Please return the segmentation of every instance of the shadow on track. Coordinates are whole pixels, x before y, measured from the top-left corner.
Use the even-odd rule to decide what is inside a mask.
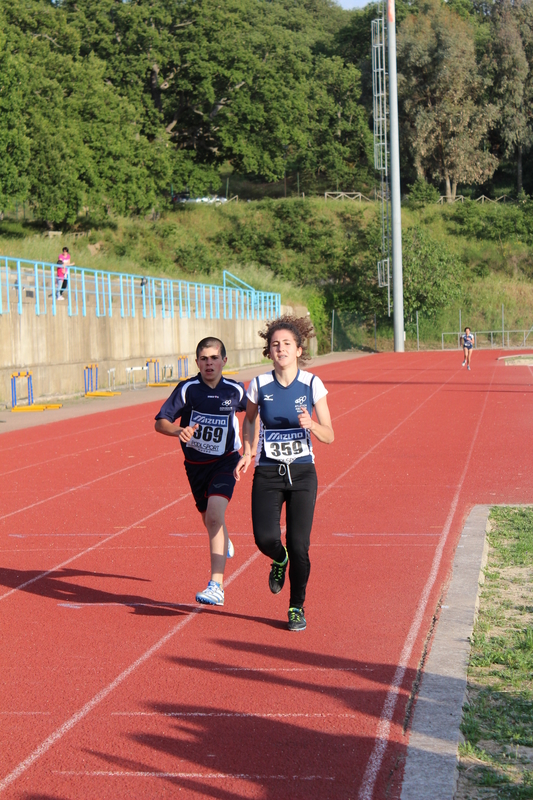
[[[132,594],[114,593],[82,585],[73,581],[78,578],[100,578],[151,582],[147,579],[131,576],[102,573],[65,568],[45,574],[40,570],[14,570],[0,567],[0,585],[13,589],[20,587],[20,591],[74,605],[120,605],[132,607],[134,614],[142,615],[172,616],[190,612],[190,607],[183,604],[166,603],[142,596]],[[32,583],[28,583],[41,575],[44,577]]]
[[[296,679],[279,670],[275,675],[267,669],[248,669],[209,660],[172,658],[171,663],[205,671],[211,676],[213,697],[220,693],[233,699],[229,706],[151,702],[145,705],[146,717],[135,717],[136,730],[123,733],[124,740],[113,753],[88,748],[83,751],[99,761],[94,770],[114,781],[126,781],[128,772],[137,780],[162,781],[194,796],[230,800],[260,796],[266,800],[276,800],[280,797],[303,800],[315,797],[321,800],[356,800],[374,744],[376,720],[381,714],[394,668],[391,664],[365,662],[307,651],[217,640],[217,644],[239,653],[250,653],[277,659],[283,664],[313,668],[313,680]],[[408,737],[395,738],[396,744],[374,792],[375,797],[398,797],[402,778]],[[408,695],[416,675],[415,669],[406,672],[394,718],[401,725]],[[339,685],[340,681],[331,678],[331,671],[363,674],[365,679],[352,687]],[[233,679],[267,684],[267,692],[240,690],[227,685]],[[157,790],[152,782],[137,793],[139,797],[156,796]],[[442,704],[455,679],[442,677]],[[143,748],[144,757],[124,757],[133,744],[134,753]],[[250,697],[255,698],[254,711],[249,710]],[[91,776],[91,768],[86,761],[87,777]],[[320,703],[326,695],[331,700]],[[322,669],[327,680],[320,678]],[[177,682],[176,693],[182,691]]]

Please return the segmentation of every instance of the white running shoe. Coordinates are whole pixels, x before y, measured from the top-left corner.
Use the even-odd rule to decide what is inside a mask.
[[[462,364],[463,368],[466,364],[466,361],[463,361]]]
[[[203,591],[196,594],[196,601],[200,603],[211,605],[222,606],[224,605],[224,591],[217,582],[210,580],[206,589]]]
[[[233,558],[235,550],[232,542],[228,537],[228,543],[227,558]]]

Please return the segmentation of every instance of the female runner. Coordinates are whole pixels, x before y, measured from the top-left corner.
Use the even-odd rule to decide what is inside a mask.
[[[309,547],[317,489],[317,482],[311,434],[323,443],[332,443],[334,436],[326,397],[327,391],[319,377],[298,368],[309,357],[305,341],[314,333],[310,319],[285,315],[270,323],[260,335],[266,342],[263,355],[272,358],[274,369],[253,379],[247,393],[247,409],[243,429],[244,452],[234,472],[237,481],[247,470],[251,461],[256,419],[259,412],[260,428],[252,490],[252,518],[254,537],[259,550],[272,561],[269,577],[269,590],[276,595],[283,588],[286,570],[289,565],[290,596],[288,616],[289,631],[300,631],[306,628],[304,604],[310,568]],[[286,503],[286,548],[281,541],[280,517],[283,503]],[[314,408],[317,420],[312,418]]]

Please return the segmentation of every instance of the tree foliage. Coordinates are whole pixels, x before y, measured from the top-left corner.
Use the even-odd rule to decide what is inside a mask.
[[[200,194],[220,188],[222,167],[258,182],[280,181],[287,172],[297,171],[311,190],[324,178],[343,189],[361,189],[373,181],[371,132],[372,94],[370,22],[379,13],[376,3],[350,13],[329,0],[79,0],[0,0],[0,111],[0,144],[4,156],[0,165],[0,206],[28,199],[37,217],[51,224],[72,224],[84,207],[93,213],[143,214],[166,203],[171,189]],[[479,184],[488,180],[499,163],[515,162],[520,190],[522,166],[533,141],[533,0],[397,0],[398,47],[403,175],[411,183],[417,178],[445,184],[448,198],[453,199],[458,184]]]
[[[485,88],[476,60],[473,32],[469,23],[438,0],[421,0],[418,14],[408,16],[401,25],[398,37],[398,49],[399,91],[403,107],[404,131],[411,144],[418,178],[430,177],[445,182],[447,199],[454,199],[458,183],[481,183],[492,175],[497,165],[497,158],[485,147],[488,132],[495,119],[495,108],[491,103],[482,102]]]
[[[330,46],[347,13],[328,0],[276,0],[266,3],[255,0],[177,0],[169,4],[166,0],[26,0],[18,5],[0,0],[0,10],[5,17],[3,59],[4,84],[0,98],[4,111],[0,139],[10,157],[0,173],[2,198],[29,198],[39,216],[51,223],[73,222],[83,206],[102,213],[109,208],[121,213],[142,213],[163,202],[171,187],[203,193],[220,185],[219,168],[228,161],[235,171],[270,181],[282,178],[289,162],[315,173],[328,170],[345,181],[368,175],[370,144],[367,116],[359,102],[361,80],[358,70],[335,55]]]
[[[414,226],[404,231],[402,239],[403,259],[403,277],[404,313],[407,321],[412,322],[417,311],[426,317],[432,317],[441,309],[446,307],[458,297],[461,283],[461,264],[452,256],[444,245],[432,238],[426,230],[419,226]]]

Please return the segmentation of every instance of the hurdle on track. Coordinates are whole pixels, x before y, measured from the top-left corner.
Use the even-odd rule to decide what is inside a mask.
[[[153,387],[161,387],[168,386],[171,384],[167,383],[161,382],[160,371],[160,360],[157,358],[150,358],[146,360],[147,378],[147,385]],[[154,377],[154,381],[150,383],[150,364],[153,364]]]
[[[189,366],[188,356],[178,356],[178,379],[184,377],[188,377],[189,373],[188,364]]]
[[[172,385],[164,380],[173,378],[173,366],[169,364],[163,366],[163,379],[161,379],[160,366],[160,360],[157,358],[151,358],[146,360],[147,379],[147,385],[153,387],[161,387]],[[177,378],[188,377],[188,356],[177,356]],[[154,381],[150,383],[150,364],[154,365]]]
[[[12,412],[38,412],[50,409],[57,409],[62,407],[62,404],[53,403],[39,404],[34,403],[32,371],[19,371],[11,375]],[[27,378],[27,383],[28,405],[20,406],[17,403],[17,390],[16,381],[21,378]]]
[[[92,364],[89,364],[84,367],[84,380],[85,396],[92,397],[109,397],[122,394],[121,392],[100,390],[98,388],[98,366],[97,362]]]
[[[17,386],[16,384],[17,378],[27,378],[27,386],[28,406],[32,406],[34,401],[33,394],[32,371],[19,371],[11,374],[11,392],[12,408],[17,407]]]

